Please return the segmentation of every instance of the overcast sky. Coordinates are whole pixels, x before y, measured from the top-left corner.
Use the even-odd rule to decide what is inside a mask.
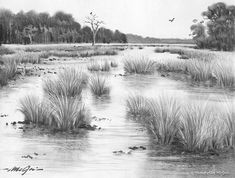
[[[52,14],[57,11],[61,10],[67,13],[71,13],[76,20],[82,25],[84,25],[84,19],[91,11],[96,13],[105,23],[105,27],[109,28],[113,30],[118,29],[125,33],[131,33],[141,35],[146,37],[147,36],[163,38],[189,38],[190,29],[189,29],[193,19],[202,19],[201,12],[207,9],[208,5],[218,2],[218,0],[0,0],[0,8],[5,8],[9,9],[15,13],[21,10],[25,11],[34,10],[38,12],[48,12]],[[235,5],[235,0],[223,0],[229,5]],[[171,23],[169,19],[175,17],[175,21]]]

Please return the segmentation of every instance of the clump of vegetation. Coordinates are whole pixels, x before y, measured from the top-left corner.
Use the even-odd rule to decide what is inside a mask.
[[[155,69],[155,62],[145,57],[139,57],[141,58],[134,59],[128,58],[124,60],[124,71],[127,73],[133,74],[131,73],[140,74],[149,74],[154,73]]]
[[[45,102],[41,102],[39,98],[35,96],[31,95],[25,97],[20,100],[20,106],[19,111],[24,114],[24,119],[26,123],[30,123],[30,122],[38,124],[46,124],[44,123],[50,124],[52,123],[51,117],[51,113],[49,105]]]
[[[90,57],[94,56],[107,55],[107,56],[112,55],[117,55],[117,52],[114,50],[106,50],[100,49],[98,50],[89,50],[85,52],[81,52],[80,55],[80,57]]]
[[[0,66],[0,86],[2,86],[7,85],[8,81],[12,79],[16,76],[17,72],[17,64],[16,60],[12,59],[8,59],[10,60],[4,60],[4,65],[2,66]]]
[[[0,54],[1,56],[4,55],[16,53],[14,51],[8,48],[1,46],[0,47]]]
[[[149,117],[150,115],[150,107],[148,107],[149,104],[148,99],[145,98],[145,97],[138,95],[134,96],[132,96],[128,97],[128,98],[126,102],[127,110],[129,115],[130,114],[134,118],[138,120],[139,119],[146,118],[144,117]]]
[[[101,65],[101,71],[109,72],[110,70],[110,65],[108,61],[107,60],[102,64]]]
[[[101,68],[99,63],[97,62],[92,61],[91,63],[87,65],[87,69],[90,71],[99,71],[100,69]]]
[[[188,60],[187,60],[185,64],[188,72],[194,81],[207,81],[211,79],[212,75],[211,70],[212,72],[212,66],[210,62],[206,62],[202,60],[192,59]]]
[[[114,68],[118,67],[118,63],[114,61],[111,61],[110,66]]]
[[[28,96],[20,101],[20,111],[24,114],[26,123],[34,123],[39,125],[43,125],[51,129],[56,129],[62,131],[75,130],[80,128],[90,123],[90,116],[89,112],[86,108],[82,102],[81,94],[84,86],[87,82],[87,76],[83,73],[75,69],[70,68],[60,72],[56,78],[44,81],[43,88],[44,94],[42,99],[32,96]]]
[[[17,60],[19,62],[17,63],[22,63],[26,64],[27,63],[37,64],[41,63],[40,54],[42,53],[38,52],[27,52],[21,51],[17,53],[13,56],[11,57]]]
[[[81,95],[82,91],[84,87],[87,83],[88,79],[87,75],[83,72],[74,68],[68,68],[61,71],[60,71],[56,77],[52,79],[47,78],[47,79],[44,80],[43,87],[44,93],[50,96],[55,96],[53,95],[60,96],[66,96],[73,97]]]
[[[80,99],[76,97],[54,95],[49,98],[51,109],[52,109],[53,121],[52,125],[54,125],[57,129],[62,130],[73,130],[78,128],[89,123],[90,119],[88,110],[85,107],[82,103]]]
[[[180,123],[180,106],[181,105],[177,104],[176,100],[172,98],[160,97],[157,99],[153,100],[145,98],[141,96],[136,96],[138,97],[130,97],[127,101],[127,103],[128,113],[138,119],[157,140],[159,143],[164,144],[171,144],[174,140],[177,134],[178,134],[178,130]]]
[[[101,96],[109,93],[110,91],[110,89],[108,85],[107,87],[107,83],[105,78],[98,74],[95,75],[94,74],[91,78],[90,76],[90,80],[89,85],[91,90],[93,94],[97,96]]]
[[[8,77],[7,72],[5,69],[0,69],[0,86],[4,86],[7,85],[8,81]]]
[[[212,74],[216,79],[216,81],[219,86],[233,88],[235,85],[235,77],[234,70],[232,66],[231,61],[226,60],[222,61],[217,60],[214,64],[212,68]]]
[[[221,109],[221,105],[219,106],[209,105],[207,101],[205,104],[199,103],[201,104],[192,103],[183,105],[174,98],[159,97],[156,99],[150,99],[138,96],[135,97],[130,97],[127,101],[127,110],[130,115],[145,126],[150,133],[157,139],[160,144],[166,144],[171,145],[175,144],[185,151],[197,153],[198,152],[219,151],[230,147],[234,148],[235,142],[235,125],[234,112],[231,105]]]
[[[161,71],[172,72],[177,72],[177,73],[181,72],[190,76],[193,81],[200,82],[207,82],[209,81],[212,86],[216,85],[225,88],[234,88],[235,76],[233,70],[233,54],[223,53],[219,53],[206,51],[191,49],[182,49],[183,53],[190,58],[186,60],[180,59],[165,59],[157,62],[157,70]]]

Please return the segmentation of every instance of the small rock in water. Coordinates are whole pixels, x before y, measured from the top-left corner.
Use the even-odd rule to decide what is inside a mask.
[[[0,117],[7,117],[9,115],[5,114],[0,114]]]
[[[139,148],[135,146],[131,147],[127,147],[132,150],[137,150]]]
[[[16,125],[16,122],[15,121],[11,123],[12,125]]]
[[[33,159],[33,157],[29,155],[25,155],[27,156],[22,156],[22,158],[28,158]]]
[[[145,150],[146,150],[146,147],[142,146],[141,146],[138,148]]]
[[[34,155],[38,156],[39,154],[35,152],[34,151]]]

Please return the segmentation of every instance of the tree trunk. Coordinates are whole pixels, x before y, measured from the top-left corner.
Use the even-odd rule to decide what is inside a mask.
[[[97,34],[93,33],[93,37],[92,46],[96,45],[95,44],[95,39],[96,35]]]

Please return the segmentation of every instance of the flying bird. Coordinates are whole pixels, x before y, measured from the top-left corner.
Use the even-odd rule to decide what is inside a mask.
[[[92,15],[92,12],[90,12],[90,15]]]
[[[172,22],[176,19],[174,18],[168,20],[171,22]]]
[[[201,23],[201,24],[205,22],[203,20],[199,22]]]

